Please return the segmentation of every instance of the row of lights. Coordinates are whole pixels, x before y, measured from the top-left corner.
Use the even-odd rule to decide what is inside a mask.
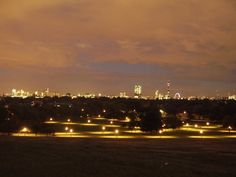
[[[91,123],[91,120],[89,119],[88,118],[87,123]],[[71,122],[71,119],[67,119],[67,122]],[[113,121],[110,121],[110,124],[113,124]],[[52,121],[52,120],[51,119],[51,121]]]
[[[68,117],[67,122],[71,122],[71,119],[69,118]],[[126,117],[126,120],[129,121],[130,121],[130,118]],[[90,119],[86,122],[91,123],[91,120]],[[48,119],[51,121],[53,121],[53,118]],[[110,121],[110,124],[113,124],[113,121]],[[98,115],[99,119],[101,116],[102,115]]]
[[[65,127],[65,131],[70,131],[68,132],[73,133],[75,131],[73,129],[69,129],[69,127]],[[118,134],[119,132],[119,130],[117,128],[115,131],[115,134]],[[106,129],[105,125],[104,127],[103,125],[102,130],[105,131]]]
[[[19,131],[22,133],[28,133],[31,131],[26,127],[23,128]],[[69,132],[68,131],[71,133],[75,132],[74,131],[73,129],[69,129],[69,127],[65,127],[65,131]],[[119,134],[119,130],[117,128],[115,131],[115,134]],[[159,134],[162,134],[164,131],[163,130],[159,130]],[[103,125],[102,130],[105,131],[106,129],[105,125],[104,127]],[[230,126],[228,127],[229,131],[232,130],[232,127]],[[199,133],[202,134],[204,133],[203,130],[200,130]]]
[[[209,126],[211,124],[208,122],[206,122],[206,125]],[[194,127],[197,128],[198,126],[198,124],[195,124]],[[190,126],[189,123],[184,124],[187,126]],[[183,121],[183,123],[184,123],[184,122]]]
[[[159,130],[159,134],[162,134],[164,131],[163,130]],[[203,134],[203,130],[200,130],[199,133],[202,134]]]
[[[28,132],[30,131],[25,127],[20,131],[25,133]],[[232,129],[232,128],[231,126],[228,127],[229,131],[229,133]],[[159,130],[159,134],[162,134],[163,132],[163,130]],[[118,131],[120,130],[116,129],[115,132],[117,134],[120,132]],[[208,122],[206,122],[206,125],[208,126],[211,124]],[[104,126],[103,125],[102,130],[104,130],[107,128]],[[199,133],[202,134],[203,134],[203,130],[200,130]],[[70,129],[69,132],[71,132],[72,134],[73,130],[74,129]],[[198,126],[199,125],[195,124],[194,127],[197,128]],[[66,127],[65,130],[68,131],[68,130],[70,128]],[[89,118],[88,123],[91,123],[91,121]],[[50,121],[53,121],[53,118],[50,118]],[[68,119],[66,120],[69,122],[72,120]],[[113,124],[113,121],[110,121],[110,124]],[[188,122],[187,124],[186,122],[186,126],[189,126]],[[103,112],[106,112],[106,110],[103,110]],[[161,110],[160,110],[161,112],[163,111]],[[164,124],[163,128],[165,126]],[[100,118],[100,115],[99,116]],[[127,120],[127,117],[126,118]]]
[[[65,131],[70,131],[68,132],[73,133],[75,131],[72,129],[67,128],[69,127],[65,127]]]

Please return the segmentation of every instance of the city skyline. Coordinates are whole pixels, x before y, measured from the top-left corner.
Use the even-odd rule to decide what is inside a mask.
[[[126,96],[132,96],[134,95],[133,91],[133,87],[136,85],[131,85],[129,83],[129,87],[125,87],[120,89],[120,90],[116,89],[111,91],[108,87],[108,89],[98,89],[94,87],[89,88],[88,90],[81,88],[76,88],[72,89],[68,88],[56,88],[52,87],[53,92],[56,93],[63,94],[70,93],[74,95],[81,94],[96,94],[109,95],[116,96],[123,92],[124,93],[128,95]],[[186,98],[191,96],[198,97],[227,97],[233,95],[235,95],[236,93],[235,89],[232,89],[232,91],[224,92],[221,90],[210,90],[207,94],[203,92],[198,92],[196,95],[196,92],[186,91],[182,88],[179,88],[171,84],[170,97],[174,97],[176,93],[181,95],[181,96]],[[146,96],[151,97],[155,96],[155,92],[158,90],[160,93],[168,95],[168,87],[164,84],[170,83],[168,82],[166,83],[161,83],[165,85],[163,85],[156,87],[150,86],[149,88],[144,85],[138,84],[136,84],[142,86],[142,95]],[[50,87],[30,87],[30,88],[18,86],[19,87],[15,87],[4,89],[5,90],[0,90],[2,94],[8,94],[13,90],[11,89],[23,90],[27,90],[27,91],[32,93],[36,91],[45,91],[45,90]]]
[[[171,96],[178,92],[185,96],[206,96],[210,97],[218,95],[227,96],[236,94],[236,49],[236,3],[232,0],[210,0],[206,2],[194,0],[169,1],[163,0],[149,0],[145,1],[127,0],[102,0],[98,1],[92,0],[60,0],[54,1],[40,0],[0,1],[0,78],[1,84],[0,93],[10,92],[12,88],[28,90],[32,92],[36,90],[42,90],[49,88],[61,93],[97,93],[117,95],[121,92],[133,93],[133,85],[140,84],[143,88],[143,94],[153,96],[156,90],[166,92],[166,82],[171,82]]]
[[[119,98],[124,98],[145,99],[156,99],[160,100],[173,99],[186,99],[190,100],[199,99],[208,99],[215,100],[219,99],[228,100],[236,100],[236,95],[234,94],[222,95],[220,93],[216,93],[216,95],[212,96],[204,96],[206,95],[199,96],[193,95],[189,96],[182,94],[184,93],[176,92],[171,93],[171,83],[167,81],[167,86],[165,91],[161,90],[155,90],[155,92],[151,95],[147,95],[143,94],[143,86],[138,84],[134,85],[133,92],[127,91],[120,91],[119,94],[109,94],[102,92],[83,92],[78,93],[64,92],[60,92],[47,88],[43,90],[38,89],[31,92],[27,90],[21,89],[17,89],[13,88],[10,92],[5,92],[1,95],[4,96],[19,97],[23,98],[32,97],[32,96],[36,98],[52,97],[57,96],[59,97],[64,96],[68,96],[72,98],[82,97],[89,98],[97,98],[101,97],[116,98],[121,97]]]

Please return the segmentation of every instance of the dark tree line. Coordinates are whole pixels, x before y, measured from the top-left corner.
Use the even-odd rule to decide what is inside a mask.
[[[236,127],[236,101],[230,100],[194,100],[190,101],[186,100],[144,100],[132,99],[112,98],[114,99],[106,98],[79,98],[73,99],[70,97],[47,97],[38,99],[38,98],[31,97],[24,99],[20,98],[2,97],[0,99],[0,132],[4,132],[9,133],[18,131],[23,125],[31,127],[37,133],[43,132],[48,133],[54,133],[54,127],[49,127],[43,123],[51,117],[59,121],[64,121],[68,118],[76,121],[82,118],[91,117],[100,115],[109,119],[113,118],[122,119],[128,117],[132,120],[128,125],[131,129],[139,125],[143,131],[159,130],[164,123],[169,128],[176,128],[181,126],[181,122],[177,116],[179,113],[186,112],[188,120],[197,119],[205,119],[218,122],[225,126],[229,126]],[[167,117],[163,120],[160,114],[160,109],[164,110],[167,114]]]

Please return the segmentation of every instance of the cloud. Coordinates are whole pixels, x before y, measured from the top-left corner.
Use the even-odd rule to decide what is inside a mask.
[[[71,68],[78,71],[78,76],[82,67],[83,73],[94,73],[95,68],[90,66],[107,63],[109,68],[112,64],[123,63],[131,67],[139,65],[152,66],[156,67],[158,71],[162,68],[160,72],[151,73],[160,77],[161,73],[168,73],[170,74],[161,76],[162,80],[173,78],[180,80],[194,80],[199,83],[203,80],[209,82],[217,81],[220,86],[222,83],[235,81],[234,77],[236,64],[235,62],[236,54],[236,6],[235,2],[231,0],[210,0],[206,1],[190,0],[148,0],[144,1],[130,0],[50,0],[36,0],[32,1],[28,0],[1,0],[0,5],[0,67],[36,67],[38,70],[47,68],[55,70],[59,69],[63,69],[67,70]],[[114,77],[118,76],[117,73],[111,74],[105,66],[103,73],[100,72],[102,78],[108,73]],[[124,70],[120,68],[121,74]]]

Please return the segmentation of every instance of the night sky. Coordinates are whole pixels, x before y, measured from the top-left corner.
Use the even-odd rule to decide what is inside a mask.
[[[126,91],[131,95],[134,84],[142,84],[144,95],[153,95],[156,89],[166,93],[166,82],[171,81],[171,93],[180,92],[183,96],[198,95],[215,96],[217,92],[222,95],[235,94],[236,90],[236,0],[230,0],[0,0],[0,92],[9,92],[12,88],[30,90],[28,91],[43,90],[48,87],[52,90],[61,92],[84,93],[88,92],[118,95],[120,91]]]

